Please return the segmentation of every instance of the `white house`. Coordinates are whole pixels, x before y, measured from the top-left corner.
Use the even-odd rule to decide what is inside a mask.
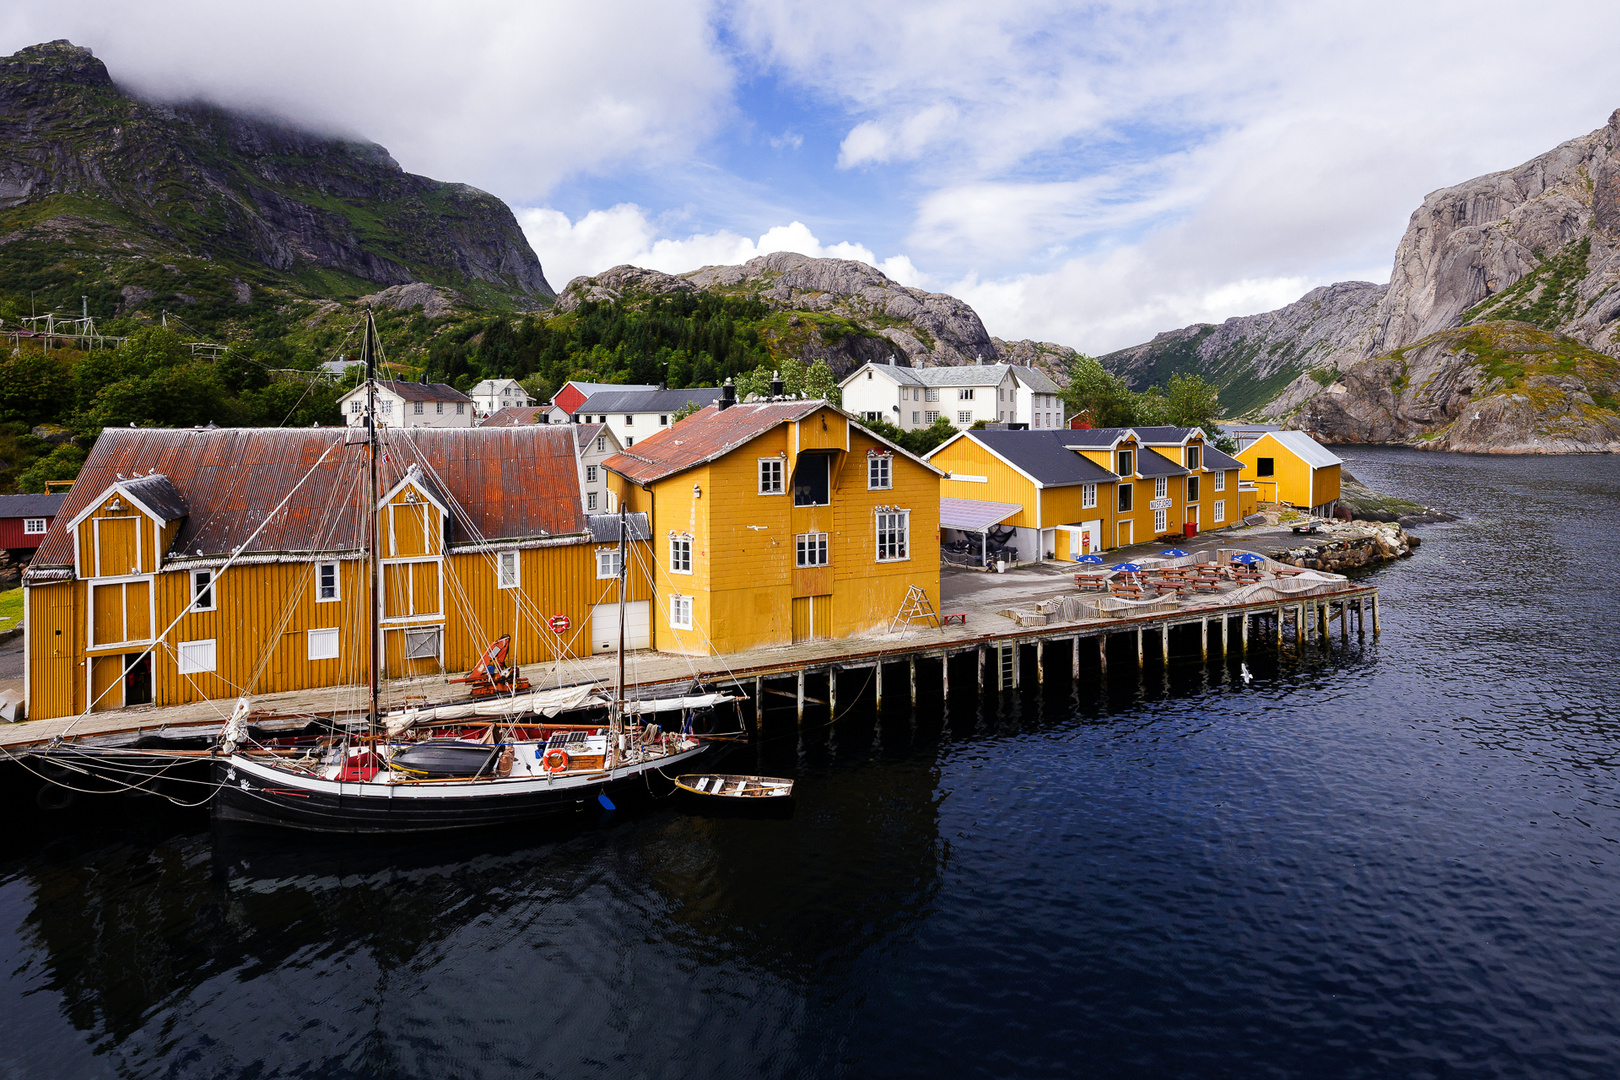
[[[469,394],[478,416],[485,417],[503,408],[528,408],[534,404],[533,399],[516,380],[509,379],[482,380],[470,390]]]
[[[548,414],[548,423],[572,423],[574,416],[589,397],[599,392],[610,391],[651,391],[659,388],[653,384],[607,384],[569,380],[560,387],[554,396]]]
[[[673,421],[673,415],[689,404],[705,407],[718,401],[722,391],[715,387],[674,390],[663,389],[637,390],[615,387],[592,394],[572,413],[572,421],[577,424],[606,424],[623,448],[628,449],[639,439],[647,437],[667,428]]]
[[[378,425],[396,427],[472,427],[475,419],[472,399],[446,384],[376,380],[377,419]],[[362,382],[338,400],[341,412],[348,426],[363,426],[365,422],[366,384]]]
[[[866,420],[883,419],[905,430],[928,427],[941,416],[958,428],[968,428],[977,422],[1014,424],[1036,429],[1053,429],[1063,427],[1063,409],[1056,384],[1036,369],[1000,363],[986,364],[982,362],[970,365],[915,368],[869,363],[856,370],[840,384],[843,408]]]
[[[601,463],[622,449],[620,442],[606,424],[574,424],[576,453],[583,504],[586,513],[615,513],[618,508],[607,485],[607,474]]]

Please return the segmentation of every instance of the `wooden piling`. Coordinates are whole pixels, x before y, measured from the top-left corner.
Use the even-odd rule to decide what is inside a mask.
[[[979,646],[976,650],[977,676],[978,690],[982,698],[985,687],[985,650],[983,646]]]
[[[882,704],[883,682],[883,665],[880,659],[874,666],[875,700],[875,708],[881,710]]]
[[[1099,657],[1099,668],[1102,675],[1106,676],[1108,666],[1107,651],[1106,653],[1107,634],[1105,632],[1098,635],[1097,638]]]
[[[1373,634],[1376,640],[1380,633],[1379,602],[1378,594],[1374,594],[1371,599],[1373,618]]]
[[[1071,640],[1072,663],[1071,678],[1078,682],[1080,672],[1080,639],[1078,635]]]
[[[941,654],[941,678],[942,698],[948,702],[949,690],[949,665],[950,653],[947,651]]]
[[[1209,619],[1206,617],[1201,620],[1201,632],[1202,656],[1205,663],[1208,661],[1209,643]]]
[[[836,709],[836,697],[838,669],[834,666],[830,666],[827,671],[828,683],[828,698],[829,720],[835,719],[837,714]]]
[[[804,718],[805,694],[805,671],[802,667],[797,673],[796,688],[796,714],[798,724],[802,725]]]
[[[1168,666],[1170,658],[1169,623],[1167,622],[1161,625],[1161,664]]]
[[[1036,644],[1037,682],[1040,686],[1044,686],[1044,640],[1037,639]]]
[[[1143,667],[1145,663],[1144,634],[1143,628],[1138,627],[1136,632],[1137,644],[1138,663],[1139,669]]]
[[[1330,602],[1316,601],[1318,620],[1318,641],[1324,646],[1329,645],[1329,636],[1331,616]]]
[[[912,657],[909,663],[909,678],[910,700],[912,707],[915,708],[917,701],[916,658]]]
[[[756,677],[755,681],[754,700],[754,709],[756,729],[761,721],[762,712],[763,692],[763,678]]]

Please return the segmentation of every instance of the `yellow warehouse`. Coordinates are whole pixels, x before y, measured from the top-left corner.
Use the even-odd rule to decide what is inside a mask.
[[[1303,431],[1267,431],[1239,452],[1237,458],[1245,467],[1243,479],[1257,485],[1259,501],[1290,504],[1323,517],[1331,516],[1340,495],[1342,461]]]

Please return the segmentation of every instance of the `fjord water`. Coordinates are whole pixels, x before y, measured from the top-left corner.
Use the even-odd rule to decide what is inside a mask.
[[[554,1077],[1049,1076],[1613,1077],[1620,1067],[1620,728],[1614,717],[1620,674],[1620,459],[1496,459],[1355,448],[1344,456],[1372,486],[1462,513],[1460,523],[1424,527],[1416,557],[1378,570],[1384,634],[1281,658],[1255,647],[1244,686],[1235,659],[1200,664],[1188,638],[1168,669],[1115,662],[1101,686],[1089,655],[1078,687],[1049,653],[1047,686],[975,701],[958,673],[948,710],[929,686],[915,715],[891,690],[885,711],[796,732],[790,710],[767,718],[765,740],[727,762],[798,777],[798,811],[788,820],[688,816],[671,807],[527,835],[422,841],[328,841],[212,831],[205,818],[127,799],[56,815],[16,812],[0,851],[0,1076]]]

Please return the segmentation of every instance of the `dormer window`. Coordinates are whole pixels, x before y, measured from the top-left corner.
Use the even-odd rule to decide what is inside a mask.
[[[1200,466],[1200,448],[1195,445],[1191,445],[1186,448],[1186,465],[1188,469],[1197,470]]]
[[[1118,466],[1116,471],[1121,477],[1134,475],[1134,453],[1130,450],[1120,450],[1117,454]]]

